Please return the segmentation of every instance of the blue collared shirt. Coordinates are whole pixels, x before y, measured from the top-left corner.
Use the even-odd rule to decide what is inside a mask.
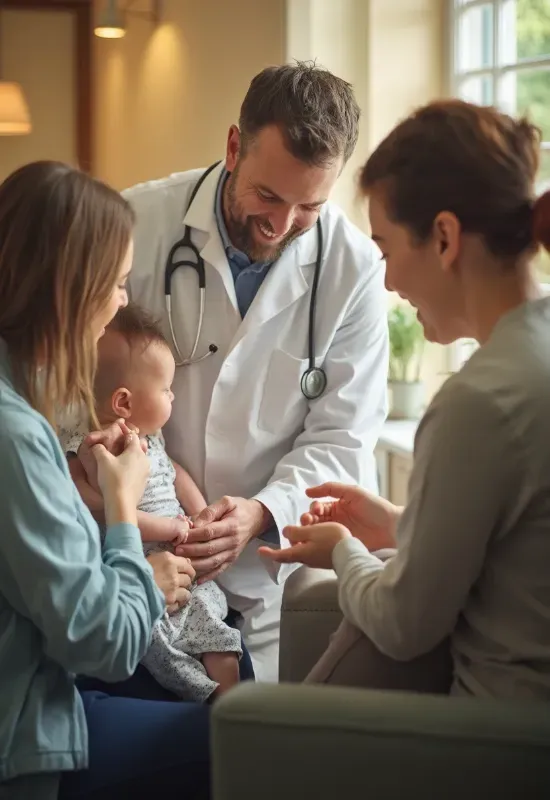
[[[215,202],[215,214],[220,235],[232,274],[234,282],[239,310],[242,318],[244,318],[254,298],[269,270],[271,264],[259,262],[252,263],[246,254],[236,248],[231,244],[223,216],[222,203],[223,187],[229,174],[224,168],[220,177],[217,188]]]

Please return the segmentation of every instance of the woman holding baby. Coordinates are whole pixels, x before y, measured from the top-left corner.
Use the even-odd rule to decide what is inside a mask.
[[[82,455],[103,495],[107,533],[102,546],[97,525],[74,486],[55,431],[56,409],[84,405],[95,420],[92,388],[98,340],[119,308],[127,304],[125,284],[131,267],[133,215],[129,206],[113,189],[65,165],[40,161],[15,171],[0,187],[0,517],[3,526],[0,541],[0,685],[0,785],[13,798],[122,798],[176,789],[178,797],[190,798],[208,793],[208,706],[120,697],[97,691],[78,691],[75,675],[111,682],[130,678],[149,645],[152,628],[168,607],[177,608],[186,604],[194,572],[187,560],[162,552],[145,559],[135,513],[150,468],[137,435],[122,423],[88,437]]]

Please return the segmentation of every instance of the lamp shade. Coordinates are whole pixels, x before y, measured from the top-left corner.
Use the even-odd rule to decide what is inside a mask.
[[[108,0],[107,4],[104,10],[99,16],[97,24],[94,29],[95,35],[101,38],[106,38],[113,39],[125,37],[126,31],[123,15],[117,6],[116,0]]]
[[[21,135],[30,133],[31,129],[31,123],[29,111],[21,86],[17,83],[13,82],[0,81],[0,135]]]

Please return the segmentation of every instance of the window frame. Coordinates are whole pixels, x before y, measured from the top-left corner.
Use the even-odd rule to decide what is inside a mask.
[[[501,24],[503,7],[509,0],[464,0],[460,2],[456,0],[447,0],[448,5],[449,55],[448,69],[449,81],[449,94],[454,97],[462,97],[459,86],[469,79],[490,75],[493,83],[492,89],[493,103],[498,107],[505,109],[499,101],[499,87],[502,77],[512,73],[520,73],[524,71],[545,70],[550,73],[550,54],[504,62],[499,62]],[[491,66],[486,66],[473,69],[459,70],[457,66],[457,55],[460,49],[458,42],[460,29],[459,20],[466,10],[485,7],[491,5],[493,22],[492,35],[492,55]],[[541,141],[541,151],[550,152],[550,139]]]
[[[477,77],[491,76],[493,83],[493,103],[498,107],[503,107],[499,97],[499,83],[503,76],[508,74],[541,69],[550,71],[550,54],[509,61],[500,61],[499,57],[502,43],[501,30],[503,7],[509,0],[451,0],[447,0],[449,8],[449,58],[448,73],[450,77],[450,84],[449,89],[452,96],[461,97],[459,86],[466,80]],[[457,55],[460,49],[458,43],[460,18],[466,11],[490,5],[493,9],[492,16],[492,56],[491,65],[462,70],[457,69]],[[543,150],[550,150],[550,141],[543,141]]]

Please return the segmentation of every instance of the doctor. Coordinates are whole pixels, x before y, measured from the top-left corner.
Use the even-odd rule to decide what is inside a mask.
[[[160,318],[178,364],[173,389],[175,397],[172,417],[164,432],[169,454],[187,469],[211,504],[201,515],[180,554],[188,556],[202,579],[216,578],[227,593],[229,605],[242,615],[242,630],[259,680],[277,680],[278,642],[282,586],[288,570],[263,560],[256,551],[264,543],[286,547],[280,532],[285,525],[296,523],[307,507],[306,488],[329,480],[375,487],[374,447],[385,417],[388,345],[383,269],[379,251],[327,198],[356,144],[360,112],[349,84],[315,65],[299,64],[267,68],[254,78],[241,108],[239,123],[229,129],[225,162],[209,170],[194,170],[136,186],[124,193],[136,211],[135,258],[129,287],[132,298]]]

